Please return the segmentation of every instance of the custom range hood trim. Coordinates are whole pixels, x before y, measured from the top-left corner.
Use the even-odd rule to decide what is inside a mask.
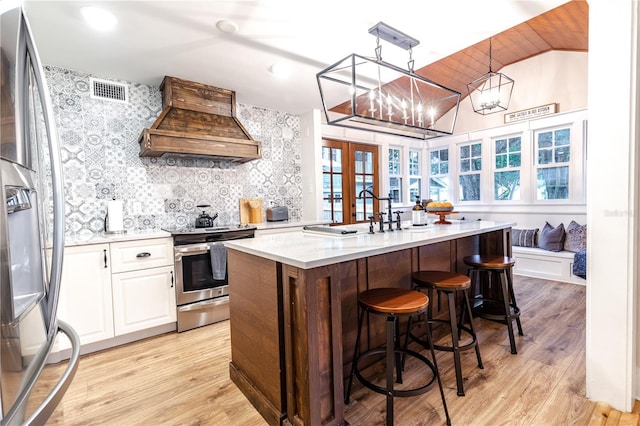
[[[160,87],[162,93],[163,110],[149,129],[144,129],[139,138],[140,157],[156,157],[168,154],[204,156],[230,161],[245,162],[261,158],[261,147],[259,142],[255,141],[236,117],[235,91],[166,76]]]

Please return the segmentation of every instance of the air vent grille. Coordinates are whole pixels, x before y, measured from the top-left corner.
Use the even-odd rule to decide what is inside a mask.
[[[110,81],[91,78],[90,80],[91,90],[91,97],[97,99],[112,101],[122,103],[128,103],[128,96],[127,85]]]

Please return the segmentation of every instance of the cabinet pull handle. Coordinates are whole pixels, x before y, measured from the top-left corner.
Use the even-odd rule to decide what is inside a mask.
[[[174,276],[173,271],[170,271],[171,277],[171,288],[175,287],[174,286]]]
[[[107,259],[107,250],[105,249],[103,249],[104,261],[104,268],[108,268]]]
[[[139,253],[135,256],[138,258],[150,257],[151,255],[151,253],[147,252],[143,252]]]

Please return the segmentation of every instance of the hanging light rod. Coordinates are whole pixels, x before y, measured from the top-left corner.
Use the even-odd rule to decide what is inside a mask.
[[[383,22],[379,22],[368,30],[369,33],[386,41],[406,50],[410,50],[420,44],[420,41],[388,25]]]

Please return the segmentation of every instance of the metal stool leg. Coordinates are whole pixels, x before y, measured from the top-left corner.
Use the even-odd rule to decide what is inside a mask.
[[[469,319],[470,328],[473,337],[476,341],[475,350],[478,362],[478,366],[480,369],[484,369],[482,362],[478,343],[474,325],[473,322],[473,317],[469,298],[468,289],[463,291],[464,300],[463,302],[466,306],[466,310],[463,306],[463,315],[465,312],[469,315],[470,321]],[[464,326],[464,321],[460,323]]]
[[[511,351],[512,354],[517,354],[514,332],[513,331],[513,325],[512,323],[513,317],[511,313],[510,300],[510,294],[508,288],[507,277],[505,273],[500,273],[502,293],[504,304],[506,325],[507,325],[510,343]]]
[[[460,359],[459,340],[457,317],[455,307],[454,292],[447,292],[449,307],[451,335],[452,341],[452,349],[454,360],[454,364],[456,376],[457,390],[457,396],[465,396],[464,392],[461,363]]]
[[[505,271],[507,278],[509,293],[514,311],[515,312],[519,312],[519,308],[516,301],[515,294],[513,288],[513,281],[511,275],[507,272],[509,271]],[[516,322],[519,334],[519,335],[523,336],[523,332],[520,319],[520,315],[516,316]]]
[[[350,393],[355,372],[357,359],[359,354],[359,346],[361,334],[362,325],[365,313],[365,309],[361,309],[361,310],[358,322],[358,329],[354,351],[354,355],[352,359],[352,366],[345,394],[344,400],[345,404],[349,404],[350,400]]]
[[[390,314],[387,318],[386,327],[386,406],[387,410],[386,415],[386,422],[387,426],[393,426],[393,406],[394,372],[395,350],[394,337],[396,325],[396,318]]]
[[[451,421],[448,410],[446,402],[442,383],[440,377],[434,348],[433,347],[433,342],[430,329],[427,325],[426,330],[428,341],[430,344],[430,352],[432,357],[436,378],[437,379],[440,393],[446,418],[446,424],[449,426],[451,425]]]

